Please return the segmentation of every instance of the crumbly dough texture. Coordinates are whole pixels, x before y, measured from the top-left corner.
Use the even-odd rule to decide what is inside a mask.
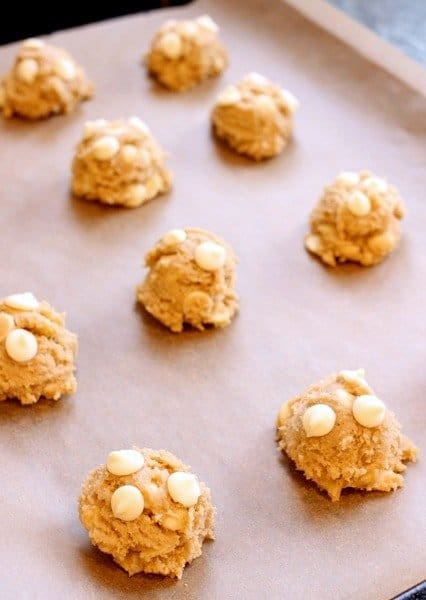
[[[33,120],[45,118],[52,115],[72,112],[80,102],[92,97],[94,89],[93,84],[87,79],[83,70],[64,49],[45,44],[40,47],[28,47],[23,44],[20,49],[11,70],[0,82],[0,108],[5,118],[10,118],[14,115]],[[18,76],[19,64],[28,59],[37,63],[39,71],[33,81],[26,81]],[[66,61],[73,65],[74,73],[72,77],[62,75],[57,73],[56,66],[60,61]]]
[[[404,480],[402,474],[406,468],[402,461],[415,461],[418,451],[415,445],[401,433],[400,426],[393,413],[386,409],[385,418],[378,427],[368,428],[359,425],[352,415],[352,404],[355,396],[365,394],[374,394],[369,385],[358,388],[356,383],[345,382],[339,374],[333,374],[316,384],[312,385],[302,394],[288,401],[287,417],[277,417],[277,436],[279,448],[293,460],[297,468],[304,472],[305,476],[327,492],[333,501],[339,501],[343,488],[356,488],[370,491],[375,490],[388,492],[403,486]],[[307,408],[318,403],[329,405],[336,412],[336,424],[329,434],[319,437],[307,437],[301,420]],[[338,390],[344,390],[350,394],[347,401],[341,400]]]
[[[206,539],[214,539],[214,518],[215,510],[211,503],[210,490],[204,483],[200,482],[201,495],[194,506],[187,508],[173,500],[168,493],[166,483],[170,474],[177,471],[190,471],[188,467],[172,454],[165,450],[156,451],[146,448],[141,450],[134,448],[143,454],[145,460],[143,468],[132,475],[120,476],[113,475],[102,465],[90,473],[83,487],[79,503],[79,510],[81,522],[88,531],[92,543],[105,553],[111,554],[115,561],[131,575],[140,572],[172,576],[181,579],[185,565],[202,554],[202,542]],[[143,513],[135,520],[126,522],[114,517],[111,507],[111,496],[118,487],[129,484],[135,486],[142,492],[145,505]]]
[[[238,308],[238,297],[235,290],[235,272],[237,259],[232,248],[220,238],[208,231],[194,228],[185,228],[187,236],[183,242],[172,245],[167,244],[162,238],[147,254],[144,260],[149,271],[145,279],[137,288],[137,300],[143,304],[146,310],[174,332],[181,332],[185,323],[201,331],[207,326],[224,327],[230,323]],[[213,241],[226,249],[226,260],[224,266],[215,271],[205,271],[198,266],[194,259],[195,250],[199,244],[206,241]]]
[[[132,120],[119,119],[111,122],[105,122],[92,130],[91,134],[86,134],[77,147],[72,167],[72,189],[75,195],[90,200],[98,201],[111,205],[120,205],[131,208],[137,207],[159,195],[165,193],[170,189],[172,180],[171,172],[165,167],[165,154],[148,129],[144,130],[132,124]],[[107,160],[98,160],[93,150],[95,144],[106,136],[111,136],[119,141],[119,148],[116,154]]]
[[[77,351],[77,336],[65,329],[65,315],[58,313],[45,301],[40,302],[38,309],[28,310],[19,310],[11,308],[0,299],[0,315],[5,313],[13,316],[16,328],[24,329],[32,333],[37,339],[38,349],[36,356],[31,360],[25,363],[18,363],[11,359],[6,352],[4,339],[0,341],[0,401],[8,399],[18,399],[23,404],[29,404],[36,403],[41,397],[57,400],[63,395],[75,393],[77,387],[74,362]]]
[[[359,181],[354,185],[348,185],[338,180],[326,187],[310,218],[310,232],[305,239],[306,248],[321,259],[326,264],[331,266],[349,261],[359,263],[364,266],[371,266],[380,262],[400,244],[400,221],[404,215],[404,204],[396,188],[390,185],[382,192],[368,186],[373,174],[365,170],[358,173]],[[352,214],[347,205],[355,192],[361,192],[369,198],[371,206],[368,214],[359,216]]]
[[[217,33],[201,25],[198,19],[177,21],[173,20],[167,21],[156,34],[152,41],[150,51],[145,57],[145,63],[149,74],[161,84],[171,90],[180,92],[185,91],[208,79],[220,75],[228,63],[227,51],[219,39]],[[180,49],[176,57],[167,56],[163,50],[164,38],[171,33],[178,36]]]
[[[215,135],[238,153],[258,161],[272,157],[281,153],[291,137],[293,128],[293,113],[295,109],[291,106],[279,86],[263,78],[252,78],[249,74],[234,86],[229,86],[218,97],[212,113],[212,124]],[[222,102],[222,98],[228,96],[230,101]]]

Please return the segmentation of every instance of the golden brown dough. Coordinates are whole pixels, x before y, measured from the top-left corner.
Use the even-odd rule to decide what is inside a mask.
[[[113,452],[116,460],[108,462],[90,473],[83,487],[79,503],[80,520],[89,533],[92,543],[105,553],[111,554],[114,560],[131,575],[139,572],[166,575],[181,578],[185,565],[201,555],[204,539],[214,539],[214,508],[211,503],[210,490],[193,476],[186,476],[190,468],[168,451],[135,448],[131,451]],[[169,478],[174,472],[189,479],[190,496],[186,506],[180,501],[172,499],[169,489]],[[142,455],[142,465],[133,461],[128,469],[121,468],[128,460],[119,456],[134,453]],[[183,495],[178,500],[188,500],[188,482],[182,482]],[[124,493],[114,504],[114,491],[117,498],[117,489],[125,487]],[[116,467],[118,461],[120,469],[113,468],[114,473],[129,473],[121,475],[113,474],[108,470],[110,462]]]
[[[238,84],[229,86],[222,91],[217,98],[212,114],[213,129],[217,137],[223,140],[234,150],[255,160],[260,160],[272,157],[282,152],[292,134],[293,124],[293,115],[299,105],[298,100],[287,90],[282,89],[258,73],[249,73]]]
[[[342,172],[332,184],[326,187],[310,217],[310,232],[305,239],[306,248],[321,258],[323,262],[331,266],[348,261],[357,262],[367,267],[379,263],[398,246],[400,239],[400,221],[404,215],[404,206],[397,190],[383,179],[375,176],[368,171],[362,171],[358,173],[350,172]]]
[[[395,417],[374,394],[364,377],[364,370],[354,371],[344,371],[334,374],[311,386],[302,394],[283,404],[277,419],[277,437],[279,446],[294,462],[297,468],[328,493],[333,502],[339,500],[343,488],[356,488],[366,490],[390,491],[403,486],[404,480],[402,474],[406,468],[404,461],[415,461],[418,451],[415,445],[401,433],[399,424]]]
[[[81,197],[111,205],[120,205],[130,208],[138,207],[160,194],[167,192],[171,186],[171,174],[165,166],[165,154],[156,141],[145,123],[137,117],[109,122],[102,119],[86,122],[83,138],[77,147],[72,167],[73,176],[72,187],[74,194]]]
[[[4,117],[9,118],[15,115],[33,120],[40,119],[56,114],[72,112],[79,103],[92,97],[93,93],[93,85],[87,79],[83,70],[65,50],[49,45],[38,39],[30,39],[23,42],[11,70],[0,82],[0,108],[3,112]]]
[[[175,91],[185,91],[207,79],[219,75],[226,67],[228,62],[226,50],[218,38],[219,27],[207,14],[196,19],[180,21],[172,20],[166,22],[157,33],[152,41],[150,50],[144,59],[147,69],[151,76],[164,86]]]
[[[65,315],[58,313],[45,301],[39,303],[30,293],[14,295],[0,300],[0,401],[8,399],[18,399],[23,404],[31,404],[36,402],[42,397],[57,400],[63,395],[75,393],[77,384],[74,374],[75,369],[74,362],[77,351],[77,336],[65,329]]]
[[[235,290],[235,279],[236,257],[231,247],[216,235],[201,229],[187,228],[183,230],[173,230],[164,236],[146,255],[145,262],[149,270],[144,281],[137,287],[137,298],[152,315],[173,331],[181,332],[185,323],[201,330],[206,326],[224,327],[230,323],[238,308],[238,297]]]

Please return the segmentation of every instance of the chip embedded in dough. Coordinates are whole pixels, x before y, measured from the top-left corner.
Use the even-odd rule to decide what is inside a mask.
[[[150,50],[145,57],[145,63],[149,74],[164,86],[174,91],[185,91],[207,79],[219,75],[226,67],[228,62],[227,53],[218,36],[219,27],[207,14],[195,19],[179,21],[174,20],[166,22],[155,35],[152,41]]]
[[[326,187],[310,217],[310,231],[305,238],[305,247],[312,253],[318,256],[326,264],[331,266],[348,261],[359,263],[364,266],[371,266],[380,262],[390,253],[398,247],[400,239],[400,221],[404,215],[404,207],[403,202],[397,190],[383,179],[373,175],[368,171],[341,173],[332,184]]]
[[[137,471],[121,476],[110,472],[105,464],[90,473],[83,486],[79,504],[80,519],[87,531],[92,543],[105,553],[111,554],[114,560],[131,575],[142,572],[181,578],[185,565],[201,555],[203,541],[214,538],[214,521],[215,509],[212,504],[209,488],[189,473],[189,468],[168,451],[134,448],[133,452],[139,452],[143,458]]]
[[[281,153],[291,137],[293,128],[293,116],[299,105],[298,101],[288,90],[284,90],[258,73],[249,73],[238,84],[228,86],[218,95],[212,113],[212,120],[213,130],[217,137],[238,153],[249,157],[255,160],[260,160],[270,158]]]
[[[129,208],[136,208],[159,195],[167,192],[171,188],[172,175],[165,165],[165,154],[156,141],[145,123],[136,117],[108,122],[102,119],[86,122],[84,130],[83,138],[77,146],[72,166],[72,190],[76,196],[110,205],[119,205]]]
[[[344,488],[353,488],[370,491],[391,491],[403,486],[404,480],[402,473],[406,470],[405,461],[416,461],[418,450],[415,445],[401,433],[401,428],[395,417],[375,395],[365,379],[363,371],[342,371],[326,378],[316,384],[309,386],[307,390],[284,404],[277,418],[277,437],[279,449],[285,452],[295,464],[297,469],[303,471],[306,478],[314,481],[321,489],[325,490],[333,501],[338,501]]]
[[[61,48],[46,44],[42,40],[30,39],[23,42],[10,72],[4,76],[0,83],[0,109],[6,119],[16,116],[34,120],[48,117],[52,115],[72,112],[81,101],[91,98],[93,94],[93,84],[87,79],[83,70],[74,60],[70,54]]]
[[[66,329],[64,314],[57,313],[46,301],[37,302],[32,294],[17,294],[0,300],[0,400],[17,399],[23,404],[34,404],[42,397],[57,400],[62,396],[76,392],[75,367],[74,363],[77,351],[77,336]]]
[[[230,323],[238,308],[238,298],[235,288],[235,273],[237,260],[233,250],[229,245],[212,233],[201,229],[187,228],[183,230],[173,230],[165,235],[147,254],[145,260],[148,272],[144,280],[137,288],[137,299],[149,313],[174,332],[182,332],[185,323],[201,331],[207,326],[224,327]]]

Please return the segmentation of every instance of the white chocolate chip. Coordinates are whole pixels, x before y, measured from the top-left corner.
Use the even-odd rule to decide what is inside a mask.
[[[35,49],[39,49],[45,46],[45,44],[43,40],[36,38],[30,38],[24,41],[23,40],[22,47],[24,48]]]
[[[131,184],[127,186],[126,193],[126,205],[130,207],[137,207],[141,205],[147,198],[147,190],[145,185],[140,183]]]
[[[119,476],[123,476],[132,474],[142,469],[144,462],[144,458],[142,454],[136,450],[128,449],[130,450],[111,451],[108,456],[106,466],[108,471],[113,474]]]
[[[134,116],[130,117],[128,121],[130,125],[137,129],[142,133],[146,135],[150,133],[150,130],[147,124],[142,120],[138,117]]]
[[[36,310],[39,306],[39,302],[31,292],[27,292],[23,293],[15,294],[6,297],[3,301],[4,304],[13,309],[26,311],[27,310]]]
[[[121,149],[121,155],[124,161],[128,164],[132,164],[136,162],[139,152],[137,148],[132,144],[125,144]]]
[[[385,415],[386,408],[384,404],[380,399],[373,395],[361,395],[356,398],[353,404],[352,409],[353,415],[356,421],[361,425],[368,428],[376,427],[383,422]]]
[[[284,102],[291,113],[293,113],[297,110],[298,110],[300,106],[300,102],[299,101],[289,90],[285,89],[281,89],[281,96]]]
[[[6,338],[9,333],[13,330],[15,326],[15,322],[13,316],[4,312],[0,312],[0,341]]]
[[[182,45],[182,41],[179,35],[175,32],[169,31],[162,36],[159,41],[159,48],[163,55],[170,59],[175,60],[181,56],[183,48]]]
[[[168,477],[167,484],[168,492],[174,501],[179,503],[188,508],[193,506],[196,504],[201,493],[200,487],[196,477],[193,474],[184,472],[174,472]]]
[[[216,271],[224,265],[226,260],[226,252],[222,245],[210,241],[206,241],[199,244],[196,249],[194,257],[197,265],[202,269],[208,271]]]
[[[236,87],[231,85],[224,89],[218,96],[216,100],[217,105],[222,106],[228,106],[236,104],[242,99],[241,94]]]
[[[388,186],[387,182],[383,179],[378,177],[373,177],[373,176],[365,179],[362,183],[363,188],[368,194],[373,195],[385,193],[388,191]]]
[[[120,148],[120,144],[116,137],[112,136],[103,136],[95,141],[92,145],[92,152],[96,159],[101,160],[109,160],[113,158],[118,152]]]
[[[185,36],[190,37],[190,38],[196,36],[198,32],[198,28],[197,23],[196,23],[192,21],[187,21],[181,24],[181,31],[183,32]]]
[[[358,217],[365,216],[370,213],[371,207],[371,202],[368,196],[363,193],[364,192],[356,191],[349,197],[347,204],[349,210],[353,215]]]
[[[163,243],[170,246],[174,245],[179,244],[185,241],[187,237],[185,230],[181,229],[173,229],[164,235],[162,239]]]
[[[278,414],[277,421],[277,425],[278,427],[282,426],[287,419],[291,416],[292,412],[288,401],[287,401],[282,404],[282,405]]]
[[[136,486],[130,485],[123,485],[115,490],[111,497],[111,508],[115,518],[125,521],[132,521],[138,518],[142,513],[144,509],[144,499],[142,493]]]
[[[5,345],[6,351],[10,358],[16,362],[27,362],[31,360],[36,356],[38,349],[38,343],[36,337],[30,332],[24,329],[13,329],[6,337]]]
[[[305,239],[305,245],[308,250],[313,253],[317,254],[321,251],[322,247],[322,243],[320,237],[314,234],[309,234]]]
[[[276,109],[276,105],[273,99],[269,96],[265,94],[262,94],[255,97],[255,102],[256,108],[262,111],[269,113],[274,112]]]
[[[328,405],[319,403],[321,404],[316,404],[308,408],[303,415],[302,422],[307,437],[321,437],[327,435],[334,427],[336,419],[336,414],[332,408]]]
[[[342,172],[336,177],[336,182],[343,185],[344,187],[349,188],[355,187],[359,183],[360,179],[359,175],[355,172],[345,171],[346,172]]]
[[[262,75],[256,72],[250,72],[244,77],[244,81],[245,81],[254,85],[261,87],[267,84],[268,82],[267,78],[266,78]]]
[[[341,388],[338,388],[335,392],[336,396],[343,405],[349,408],[351,408],[354,400],[354,396],[345,390]]]
[[[16,73],[19,79],[24,82],[28,84],[33,83],[37,76],[39,72],[39,66],[36,60],[31,58],[27,58],[19,62],[16,68]]]
[[[54,68],[55,73],[61,78],[65,80],[65,81],[69,81],[75,78],[76,74],[76,68],[73,62],[70,59],[62,58],[55,63]]]
[[[198,24],[198,25],[207,30],[215,34],[219,32],[219,28],[218,26],[212,18],[208,15],[202,15],[195,20]]]
[[[363,393],[369,393],[370,389],[366,380],[365,379],[365,369],[359,369],[355,371],[349,370],[343,370],[339,372],[338,376],[346,383],[351,387],[351,391],[356,394],[359,395]]]
[[[104,119],[96,119],[98,120],[88,121],[84,124],[84,129],[83,133],[84,139],[87,139],[92,136],[101,129],[103,129],[109,123]]]

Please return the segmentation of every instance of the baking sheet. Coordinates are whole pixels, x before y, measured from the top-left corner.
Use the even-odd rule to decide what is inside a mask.
[[[0,296],[27,289],[67,311],[69,328],[79,333],[78,392],[74,397],[24,408],[10,402],[0,405],[0,458],[3,483],[0,489],[0,598],[76,599],[107,598],[194,599],[323,598],[384,600],[421,580],[425,574],[425,477],[424,440],[426,257],[425,159],[426,100],[277,0],[201,1],[188,7],[121,19],[50,36],[52,41],[71,50],[97,83],[97,96],[72,115],[32,124],[17,121],[0,123],[1,265]],[[110,450],[135,444],[175,451],[211,487],[217,510],[217,541],[205,544],[203,555],[187,568],[180,583],[156,577],[128,576],[107,557],[91,547],[77,516],[77,496],[87,472],[104,461]],[[406,433],[423,448],[423,458],[408,469],[405,489],[392,494],[347,494],[335,505],[297,474],[275,449],[274,422],[280,403],[332,371],[365,366],[369,382],[398,416]],[[242,314],[224,331],[169,333],[134,305],[134,288],[142,276],[142,255],[165,230],[186,225],[206,227],[226,238],[239,253],[238,285]],[[302,241],[309,213],[323,186],[342,170],[364,167],[388,177],[401,191],[408,208],[401,248],[383,264],[368,270],[349,265],[330,271],[304,252]],[[137,210],[111,209],[71,199],[69,192],[69,165],[85,119],[133,115],[143,116],[168,152],[176,180],[172,193]],[[207,120],[216,92],[253,69],[289,87],[301,100],[294,141],[280,157],[258,165],[236,157],[211,139]],[[232,62],[224,76],[181,96],[159,90],[145,77],[138,60],[160,22],[172,16],[193,16],[208,12],[219,22]],[[8,68],[17,46],[0,49],[0,73]]]

